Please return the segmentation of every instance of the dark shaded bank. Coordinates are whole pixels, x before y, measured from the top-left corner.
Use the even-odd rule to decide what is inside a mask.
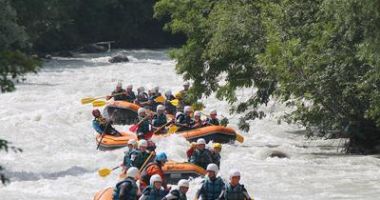
[[[163,31],[163,25],[170,20],[166,17],[159,19],[153,18],[153,7],[156,0],[111,0],[107,1],[101,0],[74,0],[56,1],[34,0],[15,0],[9,1],[17,14],[17,23],[24,28],[31,46],[31,51],[39,53],[48,53],[79,49],[85,45],[105,41],[115,41],[111,47],[116,48],[132,49],[145,48],[151,49],[172,47],[182,45],[185,41],[185,37],[181,34],[173,34]]]

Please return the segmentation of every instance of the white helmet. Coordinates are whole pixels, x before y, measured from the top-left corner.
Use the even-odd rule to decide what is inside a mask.
[[[184,82],[183,86],[190,86],[190,83],[186,81],[187,82]]]
[[[148,142],[146,140],[142,139],[141,139],[138,144],[139,149],[141,147],[148,147]]]
[[[187,112],[192,112],[192,107],[190,106],[185,106],[184,109],[185,114]]]
[[[177,112],[176,114],[176,118],[178,118],[179,115],[184,114],[181,112]]]
[[[210,115],[213,114],[215,114],[216,116],[217,112],[214,108],[214,110],[211,110]]]
[[[178,187],[185,187],[189,188],[189,181],[185,179],[181,179],[178,183]]]
[[[155,182],[162,182],[162,179],[160,175],[156,174],[152,176],[151,175],[150,181],[150,185],[154,185]]]
[[[161,105],[158,105],[156,110],[158,111],[156,112],[160,111],[164,111],[165,110],[165,106]]]
[[[138,142],[134,139],[130,139],[128,142],[128,145],[136,145],[137,143]]]
[[[140,173],[138,168],[134,167],[132,167],[128,169],[127,172],[127,177],[136,178],[137,178],[137,177],[139,174]]]
[[[138,92],[144,92],[145,90],[145,88],[144,87],[140,87],[136,90],[138,90]]]
[[[146,114],[146,109],[142,107],[141,106],[138,110],[138,114],[140,117],[143,113]]]
[[[212,171],[216,173],[214,174],[217,174],[219,169],[218,170],[218,166],[216,164],[212,163],[208,165],[206,171]]]
[[[153,90],[155,93],[159,93],[159,86],[157,86],[153,88]]]
[[[167,90],[165,93],[166,96],[171,96],[172,95],[172,91],[171,90]]]
[[[201,112],[199,111],[195,111],[194,113],[194,117],[195,116],[201,117]]]
[[[200,137],[197,141],[198,146],[199,145],[202,144],[206,145],[206,143],[205,139],[201,138]]]
[[[133,85],[129,85],[128,84],[127,89],[133,89]]]
[[[240,177],[241,176],[240,171],[239,171],[236,169],[231,169],[229,172],[229,178],[231,179],[233,177]]]

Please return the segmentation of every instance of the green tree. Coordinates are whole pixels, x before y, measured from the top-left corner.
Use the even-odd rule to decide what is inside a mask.
[[[38,61],[34,59],[19,51],[19,49],[26,49],[28,46],[27,40],[28,38],[23,28],[17,24],[17,17],[16,13],[7,0],[0,0],[1,7],[0,8],[0,72],[0,88],[1,92],[7,92],[15,90],[15,82],[19,81],[25,73],[34,72],[38,69],[39,63]]]
[[[2,151],[9,152],[7,151],[11,150],[16,153],[18,152],[22,152],[22,149],[9,145],[9,142],[5,140],[1,139],[0,140],[0,151]],[[4,168],[0,165],[0,180],[2,184],[10,183],[8,182],[11,181],[7,178],[4,172]]]
[[[194,85],[191,90],[195,99],[203,95],[207,96],[214,92],[218,98],[227,100],[231,105],[231,111],[245,114],[241,119],[240,127],[245,130],[249,128],[247,121],[265,115],[257,108],[273,97],[297,109],[285,116],[288,121],[304,125],[310,133],[318,132],[322,137],[335,132],[339,137],[348,137],[347,150],[354,153],[374,153],[379,151],[380,137],[379,62],[380,1],[339,0],[335,1],[319,0],[279,0],[266,1],[254,0],[242,0],[238,1],[224,0],[216,1],[188,0],[161,0],[155,5],[156,17],[171,15],[171,20],[165,27],[173,32],[184,32],[188,38],[186,44],[170,53],[178,62],[176,69],[186,79],[194,79]],[[235,93],[238,88],[249,88],[255,86],[256,92],[246,100],[237,99]]]

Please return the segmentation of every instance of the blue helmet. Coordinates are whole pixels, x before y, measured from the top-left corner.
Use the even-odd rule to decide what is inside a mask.
[[[155,159],[156,161],[165,162],[167,161],[167,157],[166,153],[162,152],[160,152],[156,155]]]

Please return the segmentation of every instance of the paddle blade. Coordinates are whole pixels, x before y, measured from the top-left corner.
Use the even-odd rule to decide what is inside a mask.
[[[179,104],[179,100],[177,99],[173,99],[175,100],[171,100],[170,103],[174,106],[178,106]]]
[[[179,128],[179,127],[175,125],[171,125],[168,130],[168,133],[171,134],[175,133]]]
[[[81,99],[81,104],[87,104],[93,102],[95,99],[92,97],[86,97]]]
[[[99,176],[104,177],[108,176],[112,171],[112,170],[107,168],[103,168],[99,170],[98,171]]]
[[[136,132],[139,127],[139,125],[137,124],[134,125],[129,128],[129,131],[134,132]]]
[[[96,100],[92,102],[93,107],[101,107],[105,105],[106,105],[106,101],[102,100]]]
[[[244,141],[244,136],[240,135],[242,134],[236,133],[236,140],[241,143],[245,142]]]
[[[162,103],[166,102],[165,101],[165,98],[162,96],[157,96],[159,97],[155,98],[155,102]]]

